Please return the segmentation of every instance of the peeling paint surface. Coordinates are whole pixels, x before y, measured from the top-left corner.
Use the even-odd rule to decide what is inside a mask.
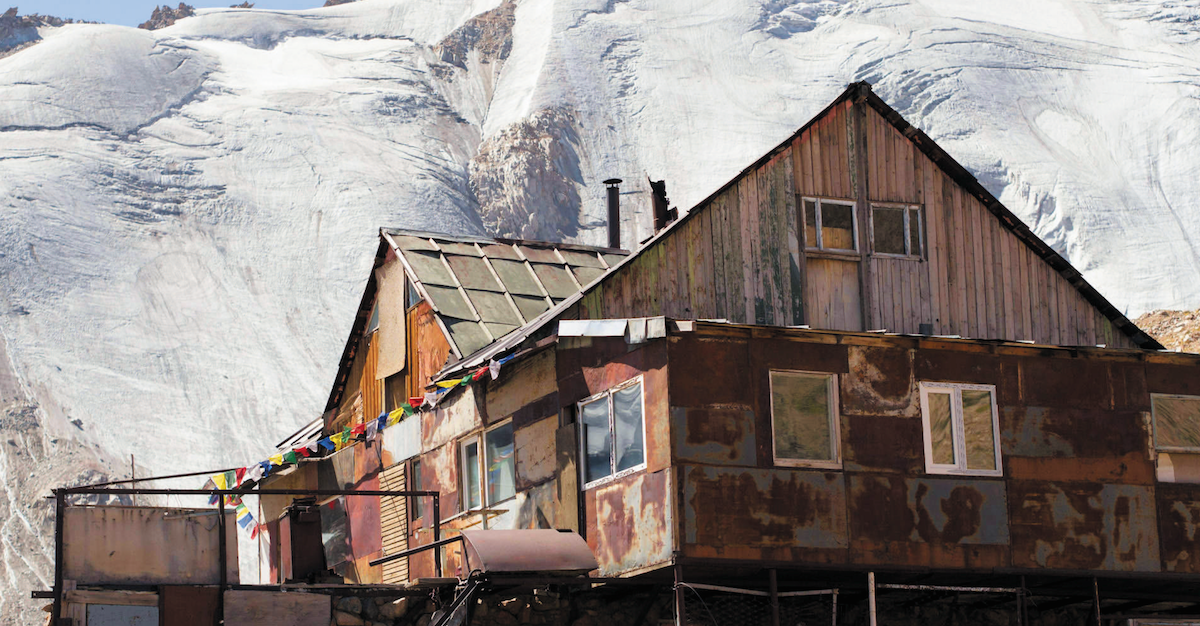
[[[728,465],[752,465],[756,463],[755,415],[753,411],[743,408],[694,408],[672,407],[671,411],[673,427],[672,432],[674,440],[674,458],[678,461],[689,461]]]
[[[669,470],[650,473],[637,473],[591,489],[585,493],[587,525],[587,540],[600,565],[600,576],[611,576],[668,562],[672,554],[673,515],[669,495],[671,491]]]

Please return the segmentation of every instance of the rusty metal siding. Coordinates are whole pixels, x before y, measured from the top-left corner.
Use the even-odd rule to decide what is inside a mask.
[[[674,462],[689,461],[714,464],[752,466],[757,464],[757,446],[755,416],[753,410],[737,407],[698,408],[672,407],[671,412],[672,419],[673,455]]]
[[[839,563],[845,562],[848,539],[846,523],[846,491],[843,475],[839,472],[798,471],[790,469],[760,469],[683,465],[681,514],[682,518],[682,549],[686,555],[699,557],[786,561],[802,559],[808,562]]]
[[[1200,537],[1196,531],[1200,526],[1200,486],[1181,484],[1158,484],[1156,490],[1161,550],[1162,570],[1170,572],[1193,573],[1200,573]]]
[[[429,303],[423,300],[408,311],[406,315],[409,330],[407,347],[410,351],[407,359],[408,367],[408,396],[422,395],[431,378],[444,366],[451,353],[450,345],[438,324],[436,315]]]
[[[1085,570],[1100,569],[1111,571],[1158,571],[1161,567],[1157,532],[1155,496],[1152,486],[1056,482],[1044,480],[1012,480],[1010,484],[1013,565],[1020,567]]]
[[[584,494],[586,510],[586,538],[600,565],[600,576],[609,576],[632,572],[667,563],[672,558],[673,540],[673,508],[670,504],[671,482],[669,470],[654,472],[642,472],[623,477],[598,487],[587,490]]]

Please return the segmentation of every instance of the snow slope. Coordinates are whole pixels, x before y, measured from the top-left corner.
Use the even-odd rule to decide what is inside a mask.
[[[666,178],[672,201],[686,209],[799,127],[853,80],[867,80],[912,123],[923,128],[1085,273],[1087,279],[1130,315],[1151,309],[1200,307],[1199,194],[1200,1],[955,0],[519,0],[364,0],[310,11],[206,10],[158,32],[89,24],[39,29],[42,41],[0,59],[0,428],[4,498],[0,499],[0,623],[20,623],[31,587],[47,588],[52,562],[46,490],[52,485],[125,474],[131,452],[140,472],[168,473],[259,461],[268,446],[319,414],[382,226],[602,242],[604,178],[625,177],[626,206],[639,210],[622,228],[626,243],[649,235],[645,177]]]

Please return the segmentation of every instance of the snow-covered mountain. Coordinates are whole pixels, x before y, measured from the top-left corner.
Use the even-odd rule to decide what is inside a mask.
[[[47,488],[102,475],[121,477],[135,453],[138,471],[159,474],[258,461],[269,446],[320,412],[371,261],[379,225],[600,243],[603,239],[603,178],[625,177],[626,207],[648,208],[645,178],[666,179],[673,202],[687,209],[804,123],[852,81],[866,80],[911,122],[927,131],[1127,313],[1200,306],[1200,9],[1200,0],[892,0],[364,0],[309,11],[205,10],[157,32],[101,25],[24,28],[0,43],[24,46],[0,59],[0,404],[2,415],[0,527],[0,623],[32,623],[28,589],[50,587],[53,560]],[[626,243],[649,235],[649,217],[641,210],[623,226]]]

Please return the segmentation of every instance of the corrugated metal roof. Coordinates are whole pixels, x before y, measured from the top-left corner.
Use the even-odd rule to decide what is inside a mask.
[[[408,275],[418,293],[430,303],[447,332],[453,351],[458,358],[472,354],[527,324],[563,300],[576,294],[629,252],[566,244],[451,236],[443,234],[384,229],[382,235],[404,264]]]

